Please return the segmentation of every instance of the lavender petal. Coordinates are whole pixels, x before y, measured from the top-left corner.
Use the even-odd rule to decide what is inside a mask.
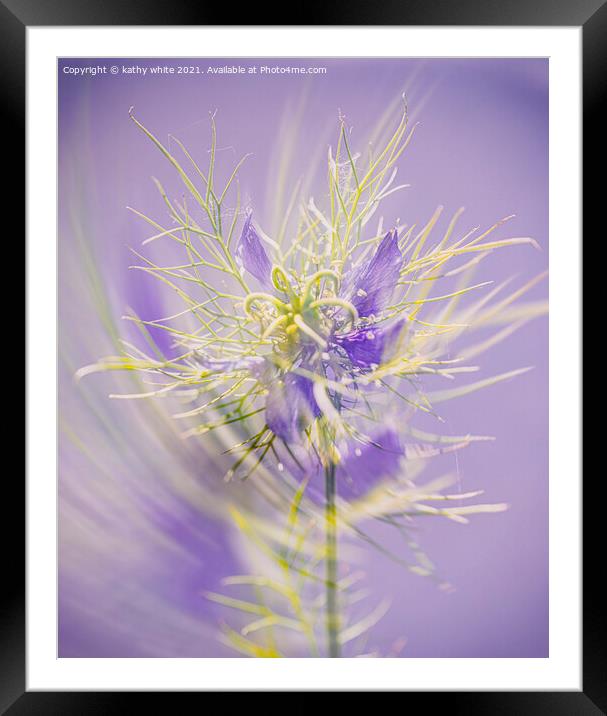
[[[404,452],[396,432],[388,429],[373,437],[372,442],[360,445],[350,450],[347,456],[338,467],[337,474],[337,483],[338,493],[345,498],[351,498],[360,497],[382,481],[388,478],[393,477],[398,473]]]
[[[236,251],[236,256],[241,268],[247,271],[259,281],[266,288],[272,287],[271,277],[272,265],[259,236],[252,223],[252,215],[250,211],[247,215]]]
[[[359,316],[366,317],[380,313],[386,306],[392,295],[397,283],[402,265],[403,257],[399,247],[397,231],[393,229],[387,233],[380,243],[374,255],[369,262],[354,272],[347,283],[346,297],[357,309]]]
[[[333,345],[340,351],[344,353],[353,366],[363,371],[372,370],[383,362],[395,357],[399,350],[406,324],[406,319],[401,319],[388,326],[384,327],[373,326],[360,328],[345,334],[333,336]]]
[[[320,414],[320,410],[314,398],[312,381],[304,376],[293,373],[287,373],[284,377],[271,383],[266,400],[266,423],[272,432],[286,442],[296,442],[302,433],[313,421]]]

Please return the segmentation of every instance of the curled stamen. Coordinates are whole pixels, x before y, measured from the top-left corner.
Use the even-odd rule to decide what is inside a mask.
[[[288,305],[284,303],[274,296],[273,295],[261,292],[255,292],[247,295],[244,301],[243,306],[245,312],[250,318],[255,319],[256,317],[251,310],[251,304],[256,301],[266,302],[271,304],[281,313],[286,313],[288,310]]]
[[[272,282],[274,286],[277,290],[292,296],[293,292],[290,283],[286,274],[283,269],[279,266],[275,265],[272,269],[271,276]]]
[[[334,283],[334,287],[336,292],[338,291],[340,280],[337,273],[329,269],[324,269],[316,272],[307,280],[304,286],[303,297],[304,304],[313,297],[309,296],[312,288],[315,284],[324,278],[329,279]]]
[[[288,314],[283,314],[274,319],[268,326],[265,330],[261,336],[261,340],[264,340],[270,336],[280,325],[288,320]]]
[[[325,306],[336,306],[342,308],[350,313],[352,323],[356,323],[359,319],[359,315],[355,306],[348,301],[337,297],[329,297],[315,300],[310,304],[310,308],[315,308]]]

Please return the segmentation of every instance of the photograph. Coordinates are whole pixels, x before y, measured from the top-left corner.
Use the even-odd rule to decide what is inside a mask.
[[[549,58],[409,57],[395,57],[57,57],[58,609],[57,658],[248,658],[545,659],[549,657],[549,412],[548,393],[549,137]]]

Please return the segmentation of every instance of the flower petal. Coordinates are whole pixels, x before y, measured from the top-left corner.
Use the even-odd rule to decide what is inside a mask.
[[[386,306],[392,295],[399,277],[403,259],[398,243],[397,231],[393,229],[387,233],[380,243],[372,259],[353,273],[348,283],[347,298],[357,309],[359,316],[366,317],[380,313]]]
[[[272,432],[286,442],[296,442],[303,431],[321,414],[313,394],[313,384],[311,380],[304,376],[290,372],[280,379],[271,382],[266,400],[266,423]]]
[[[382,485],[389,489],[395,485],[404,468],[403,461],[412,460],[428,459],[440,454],[449,453],[466,447],[468,443],[464,442],[443,446],[435,446],[419,443],[407,443],[393,428],[379,428],[362,441],[348,441],[347,445],[342,444],[338,446],[343,457],[336,468],[336,483],[337,493],[342,499],[352,501],[362,498],[372,490]],[[303,453],[297,463],[290,461],[288,454],[281,458],[288,466],[290,474],[298,481],[308,477],[309,481],[305,495],[318,505],[324,504],[324,474],[322,466],[313,455]]]
[[[357,499],[363,496],[373,488],[386,481],[395,478],[401,470],[400,464],[405,452],[396,431],[388,429],[380,429],[369,437],[367,442],[348,442],[347,450],[343,444],[339,447],[344,456],[336,469],[336,489],[340,497],[347,500]],[[306,496],[316,504],[323,505],[325,498],[325,479],[323,467],[313,454],[298,456],[298,465],[291,461],[288,455],[281,456],[281,460],[286,464],[291,475],[297,480],[310,479],[306,490]]]
[[[335,336],[334,342],[345,354],[354,367],[367,371],[375,368],[380,364],[383,351],[384,341],[384,334],[379,330],[372,327],[361,328],[340,336]]]
[[[403,349],[405,345],[410,320],[406,317],[401,317],[390,325],[382,328],[383,340],[383,349],[381,357],[381,362],[385,363],[403,355]]]
[[[359,328],[346,334],[334,336],[333,343],[337,348],[344,352],[353,366],[363,371],[373,370],[384,361],[392,359],[399,351],[402,344],[405,328],[407,323],[406,319],[400,319],[391,325],[383,327],[371,326]]]
[[[347,456],[337,468],[337,483],[338,493],[345,499],[362,496],[381,481],[396,475],[400,468],[400,461],[403,456],[403,450],[397,433],[388,429],[373,437],[372,442],[360,445],[350,450]]]
[[[259,236],[252,223],[252,214],[250,211],[247,215],[236,251],[236,256],[241,268],[247,271],[259,281],[266,288],[272,287],[271,277],[272,265],[269,259]]]

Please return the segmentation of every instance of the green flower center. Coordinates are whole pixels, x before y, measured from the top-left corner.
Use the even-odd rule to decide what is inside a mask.
[[[249,293],[245,300],[244,308],[248,316],[262,323],[262,338],[279,335],[287,353],[299,346],[304,335],[307,339],[315,341],[324,350],[327,346],[327,338],[334,325],[333,315],[340,310],[344,324],[349,320],[352,326],[358,321],[358,313],[353,304],[337,296],[340,284],[340,278],[337,273],[329,269],[318,270],[296,289],[281,266],[275,265],[272,270],[272,283],[277,292],[287,296],[287,300],[281,300],[278,296],[263,292]],[[266,310],[254,309],[254,304],[266,304]]]

